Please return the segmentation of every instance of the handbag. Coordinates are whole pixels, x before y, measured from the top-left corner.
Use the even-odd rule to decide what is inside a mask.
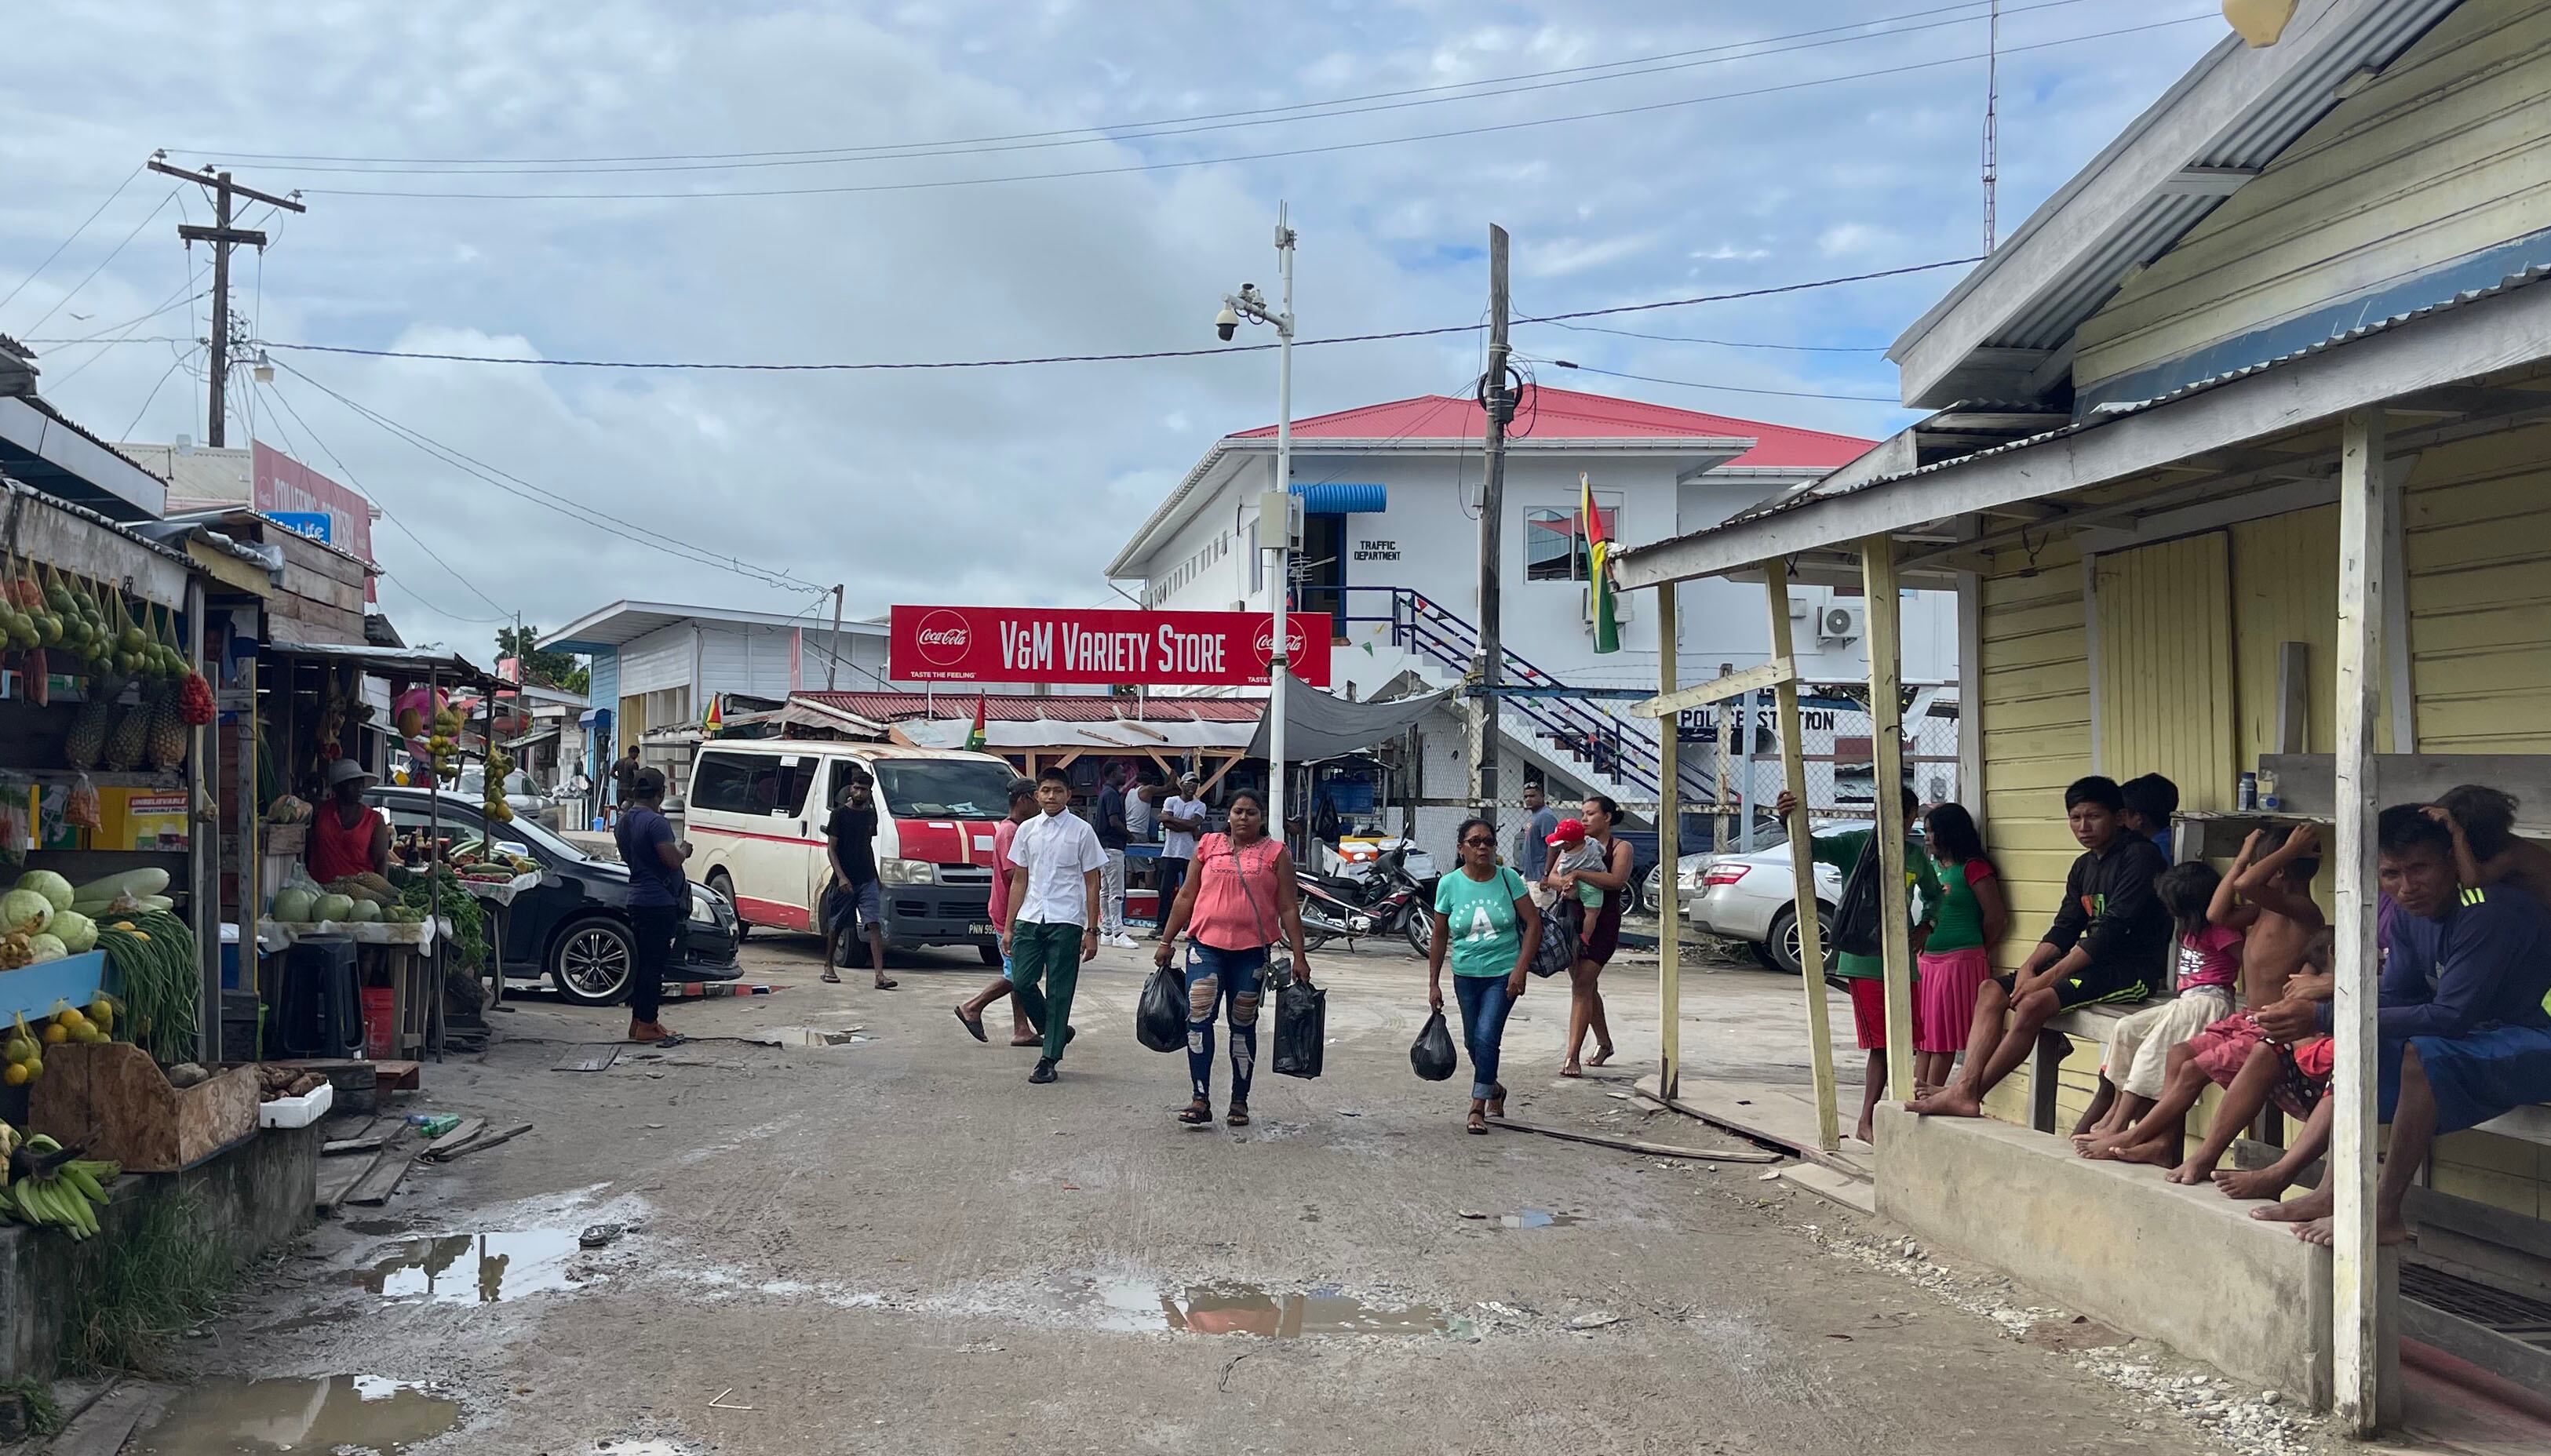
[[[1322,1072],[1325,1040],[1325,990],[1291,980],[1288,975],[1276,995],[1274,1069],[1277,1074],[1305,1078],[1317,1078]]]
[[[1573,896],[1560,899],[1542,919],[1541,935],[1530,970],[1535,977],[1547,978],[1569,971],[1581,954],[1582,907]]]
[[[1872,828],[1845,882],[1832,918],[1830,936],[1836,951],[1865,956],[1883,953],[1883,870],[1878,829]]]

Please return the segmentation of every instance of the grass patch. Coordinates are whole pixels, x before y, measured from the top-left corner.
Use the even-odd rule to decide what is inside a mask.
[[[56,1357],[65,1371],[128,1370],[147,1375],[161,1374],[167,1344],[217,1311],[238,1278],[238,1266],[222,1241],[204,1238],[197,1225],[198,1209],[190,1198],[157,1199],[129,1234],[94,1249],[89,1277],[76,1282]]]
[[[0,1386],[0,1400],[23,1403],[29,1433],[40,1439],[50,1437],[61,1430],[62,1416],[47,1383],[33,1380],[23,1380]]]

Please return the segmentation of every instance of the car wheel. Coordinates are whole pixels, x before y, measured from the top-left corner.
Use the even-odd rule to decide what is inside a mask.
[[[1761,942],[1746,942],[1746,947],[1761,967],[1767,970],[1786,974],[1786,970],[1774,954],[1769,945]]]
[[[983,944],[978,946],[978,953],[984,965],[998,968],[1004,960],[998,944]]]
[[[1794,976],[1800,973],[1798,924],[1794,907],[1782,909],[1771,925],[1769,939],[1762,951],[1782,974]],[[1820,905],[1818,912],[1820,941],[1826,970],[1830,971],[1838,959],[1831,940],[1831,913]]]
[[[739,902],[736,897],[731,877],[723,868],[711,871],[706,882],[708,888],[725,898],[736,917],[738,945],[749,937],[751,926],[742,914]]]
[[[628,925],[605,917],[592,917],[569,924],[552,945],[549,973],[561,998],[579,1005],[604,1007],[626,999],[635,963],[635,938]]]
[[[1665,887],[1665,867],[1661,861],[1646,878],[1641,887],[1641,898],[1645,908],[1663,913],[1662,908],[1669,904]]]

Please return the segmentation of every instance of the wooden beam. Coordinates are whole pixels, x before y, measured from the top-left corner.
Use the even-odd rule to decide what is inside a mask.
[[[2384,416],[2378,408],[2353,411],[2344,422],[2338,571],[2336,825],[2334,903],[2335,1061],[2331,1178],[2334,1188],[2334,1400],[2338,1416],[2357,1433],[2372,1433],[2380,1412],[2377,1334],[2379,1264],[2376,1236],[2378,942],[2374,752],[2381,693],[2381,630],[2388,584],[2383,573]]]
[[[1199,798],[1208,793],[1238,764],[1243,760],[1243,755],[1236,752],[1224,760],[1220,767],[1215,770],[1212,775],[1200,784],[1197,793]]]
[[[1873,792],[1882,880],[1881,921],[1888,1097],[1901,1103],[1913,1097],[1912,986],[1914,971],[1904,897],[1908,890],[1905,814],[1898,786],[1904,783],[1900,682],[1900,599],[1894,574],[1892,542],[1883,534],[1861,541],[1865,591],[1874,777]]]
[[[1819,1147],[1827,1152],[1838,1151],[1840,1138],[1821,934],[1810,840],[1810,825],[1800,712],[1793,678],[1775,683],[1778,730],[1785,785],[1793,803],[1787,825],[1802,972],[1801,977],[1807,1013],[1812,1093],[1817,1107]],[[1777,557],[1764,562],[1774,659],[1789,661],[1792,650],[1786,566]]]
[[[1659,907],[1661,1066],[1659,1083],[1666,1097],[1679,1096],[1680,1052],[1680,916],[1679,897],[1680,824],[1680,725],[1668,718],[1660,723],[1660,802],[1658,818],[1659,853],[1663,893]],[[1659,703],[1675,697],[1679,648],[1677,616],[1679,585],[1669,585],[1658,591]]]
[[[1771,661],[1685,689],[1661,688],[1658,696],[1632,703],[1627,710],[1630,716],[1664,719],[1690,709],[1749,695],[1764,688],[1796,682],[1797,676],[1791,654],[1782,650]],[[1673,671],[1661,661],[1661,680],[1670,683]]]

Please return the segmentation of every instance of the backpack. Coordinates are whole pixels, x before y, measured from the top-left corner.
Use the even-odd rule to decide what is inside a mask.
[[[1843,886],[1840,898],[1832,917],[1830,936],[1834,948],[1839,952],[1866,956],[1880,955],[1883,949],[1884,878],[1879,830],[1873,826]]]

